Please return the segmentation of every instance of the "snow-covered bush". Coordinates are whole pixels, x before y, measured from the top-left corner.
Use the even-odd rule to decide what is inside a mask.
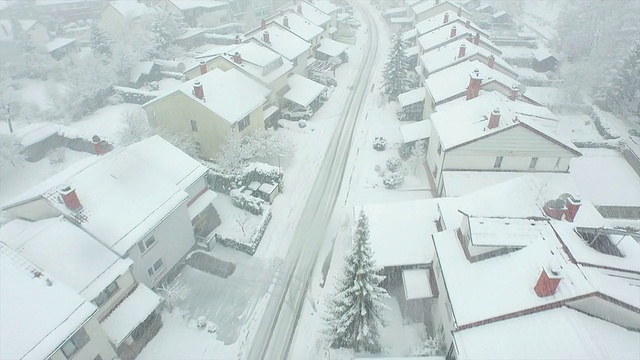
[[[265,206],[265,201],[261,199],[244,193],[238,189],[233,189],[230,193],[233,205],[237,207],[247,211],[255,215],[259,215],[262,214]]]
[[[300,128],[306,128],[307,126],[307,121],[303,119],[302,119],[297,122],[297,123]]]
[[[177,281],[172,284],[166,283],[162,285],[159,289],[160,294],[164,298],[167,309],[171,312],[179,301],[184,300],[190,292],[189,288],[183,282]]]
[[[441,343],[437,338],[428,338],[417,348],[412,352],[411,356],[420,357],[438,356],[442,356]]]
[[[203,329],[206,327],[207,323],[207,321],[205,317],[204,316],[200,316],[196,321],[196,325],[199,329]]]
[[[210,334],[216,334],[218,330],[216,324],[212,322],[207,322],[207,324],[205,328],[205,331]]]
[[[58,165],[63,163],[64,162],[66,157],[65,148],[61,147],[54,149],[49,155],[49,160],[50,164],[54,165]]]
[[[373,148],[378,151],[383,151],[385,150],[387,146],[387,142],[385,138],[383,137],[375,137],[373,145]]]
[[[387,189],[394,189],[396,188],[403,183],[404,179],[404,175],[400,173],[395,172],[386,176],[384,180],[383,181],[384,184]]]
[[[389,171],[393,172],[397,172],[401,168],[402,164],[402,160],[398,158],[394,157],[392,157],[386,160],[386,167]]]

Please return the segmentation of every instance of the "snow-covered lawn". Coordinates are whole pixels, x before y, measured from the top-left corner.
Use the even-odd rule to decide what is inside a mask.
[[[594,124],[594,122],[589,115],[583,114],[574,114],[570,115],[557,115],[559,122],[557,130],[559,135],[572,141],[600,141],[605,140],[598,132]]]
[[[385,349],[385,353],[390,356],[401,357],[411,356],[413,352],[423,344],[423,339],[426,339],[426,332],[424,324],[418,323],[408,323],[403,319],[398,301],[393,297],[384,300],[384,303],[387,308],[385,315],[389,324],[381,330],[381,341]]]
[[[118,134],[125,127],[122,122],[123,114],[128,111],[133,111],[141,108],[141,105],[123,103],[125,104],[111,105],[102,108],[89,115],[83,119],[69,124],[70,127],[73,128],[90,137],[94,135],[98,135],[103,139],[117,144]]]
[[[219,215],[222,222],[214,231],[224,237],[236,240],[245,243],[249,243],[251,238],[257,229],[261,220],[262,216],[253,215],[247,211],[234,206],[231,199],[228,195],[220,194],[214,199],[213,204]]]

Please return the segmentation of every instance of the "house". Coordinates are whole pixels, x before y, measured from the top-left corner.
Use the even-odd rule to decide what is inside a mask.
[[[182,16],[187,24],[193,27],[201,25],[212,26],[220,25],[226,22],[229,16],[229,4],[223,1],[207,0],[162,0],[154,5],[157,7],[171,11]]]
[[[323,36],[329,35],[328,32],[332,20],[331,16],[320,10],[313,5],[305,1],[299,1],[295,6],[296,13],[304,18],[311,23],[322,28],[323,30]]]
[[[2,297],[0,311],[0,347],[3,358],[14,359],[68,359],[72,357],[91,359],[99,358],[112,359],[117,357],[105,333],[95,317],[97,307],[65,285],[62,281],[52,276],[0,242],[0,293]]]
[[[337,17],[340,9],[337,5],[333,3],[328,0],[308,0],[309,3],[319,10],[330,16],[331,20],[329,26],[329,35],[332,35],[335,30],[332,33],[332,27],[334,30],[337,26]]]
[[[57,19],[63,23],[74,22],[80,20],[84,20],[93,19],[97,17],[106,4],[108,0],[35,0],[33,3],[33,7],[36,13],[42,16],[48,16]]]
[[[272,21],[268,24],[264,20],[263,26],[245,34],[245,38],[252,37],[257,40],[262,44],[269,47],[273,51],[292,63],[293,65],[293,72],[300,75],[305,76],[307,72],[307,68],[310,46],[310,44],[294,34],[280,24]]]
[[[467,24],[468,22],[468,27],[474,34],[478,32],[480,33],[482,38],[490,38],[489,33],[488,33],[476,24],[472,22],[466,17],[459,16],[456,11],[446,11],[441,14],[436,15],[416,23],[415,28],[417,32],[417,37],[438,29],[443,26],[456,24],[460,29],[463,27],[467,28]]]
[[[431,125],[429,121],[421,120],[413,123],[401,125],[400,128],[403,144],[402,146],[413,146],[416,141],[423,140],[427,141],[430,136]]]
[[[278,14],[266,20],[269,22],[274,21],[288,29],[297,36],[308,42],[311,46],[309,57],[313,56],[313,52],[319,45],[320,41],[326,34],[323,28],[314,24],[299,14],[290,9],[286,11],[282,11]]]
[[[455,12],[458,17],[464,16],[466,18],[471,18],[471,13],[460,6],[450,1],[430,0],[424,0],[413,5],[409,9],[409,16],[413,18],[415,23],[428,19],[448,11]]]
[[[554,56],[545,48],[539,48],[532,51],[533,58],[532,67],[535,71],[539,72],[556,71],[559,64],[559,60]]]
[[[70,38],[56,38],[49,42],[45,46],[46,50],[54,59],[59,60],[66,56],[67,54],[72,53],[78,51],[76,39]]]
[[[133,87],[138,88],[151,81],[156,81],[161,79],[160,69],[159,65],[152,61],[145,61],[136,63],[130,71],[129,83],[128,85]]]
[[[317,47],[315,54],[316,59],[321,60],[329,60],[334,61],[335,59],[336,64],[340,63],[344,63],[348,62],[349,58],[348,54],[346,52],[349,46],[348,45],[334,40],[329,38],[324,38],[320,40],[320,46]]]
[[[287,104],[294,105],[290,107],[298,107],[309,108],[315,111],[321,106],[320,96],[325,92],[326,88],[324,85],[317,83],[298,74],[293,74],[289,79],[289,89],[283,96],[283,98]]]
[[[513,78],[518,76],[517,71],[500,57],[465,39],[459,39],[425,53],[420,57],[421,73],[422,79],[427,78],[433,74],[466,60],[479,60],[491,68],[495,69]]]
[[[100,25],[114,36],[125,36],[134,22],[146,15],[153,13],[154,9],[146,6],[144,3],[137,1],[117,0],[115,1],[109,1],[100,14]]]
[[[458,99],[439,106],[438,110],[430,116],[432,126],[427,153],[427,161],[433,187],[438,195],[446,194],[446,186],[443,180],[443,172],[452,170],[531,172],[568,172],[571,159],[581,154],[571,142],[560,138],[555,131],[558,120],[547,108],[535,106],[518,100],[514,101],[493,90],[470,100]]]
[[[131,359],[140,352],[161,326],[158,308],[162,299],[145,286],[136,282],[131,271],[132,260],[122,259],[103,245],[89,234],[62,217],[57,217],[33,222],[17,219],[8,223],[1,228],[0,241],[10,247],[36,266],[64,283],[81,296],[99,308],[94,315],[121,359]]]
[[[513,19],[511,15],[507,12],[502,10],[494,13],[491,17],[493,23],[506,25],[504,24],[509,24],[513,23]]]
[[[569,358],[634,357],[639,355],[640,327],[640,291],[637,286],[640,276],[640,245],[622,232],[606,230],[603,220],[588,201],[565,193],[565,189],[546,184],[529,175],[466,196],[459,204],[459,211],[463,216],[459,226],[432,235],[434,249],[433,270],[439,295],[432,305],[431,312],[435,335],[440,338],[449,357],[459,359],[488,357],[502,359],[549,358]],[[491,344],[499,344],[498,348],[486,346],[486,338],[497,339]],[[611,233],[594,241],[592,237]],[[589,333],[588,342],[582,337]]]
[[[163,126],[177,132],[191,132],[199,147],[202,157],[209,158],[214,157],[219,147],[232,132],[244,133],[265,127],[265,111],[271,107],[267,100],[271,93],[270,90],[236,68],[232,68],[226,71],[216,68],[192,80],[186,82],[174,91],[161,96],[143,105],[151,124],[155,126]]]
[[[398,101],[400,106],[402,110],[402,115],[400,120],[407,121],[417,121],[423,119],[423,111],[425,96],[427,91],[424,87],[420,87],[401,94],[398,97]]]
[[[3,63],[16,60],[20,54],[19,46],[14,37],[14,31],[11,20],[0,20],[0,48],[3,48],[0,52],[0,63]],[[19,32],[20,31],[24,33],[36,48],[44,49],[46,44],[50,41],[50,38],[47,30],[44,24],[36,20],[18,20],[17,22],[20,26]]]
[[[540,104],[521,93],[522,85],[515,79],[501,72],[491,68],[477,60],[462,62],[438,72],[425,79],[424,83],[426,90],[424,108],[421,114],[422,118],[428,118],[440,105],[456,99],[464,97],[471,99],[479,95],[481,91],[496,91],[507,96],[520,99],[522,101],[539,106]]]
[[[193,220],[205,212],[207,203],[216,194],[209,190],[204,179],[207,169],[158,136],[150,138],[124,148],[116,149],[104,155],[91,157],[78,162],[13,199],[2,206],[10,215],[24,220],[35,221],[62,216],[96,239],[121,258],[128,258],[133,261],[132,274],[137,281],[149,287],[157,286],[180,269],[183,259],[196,243]]]
[[[256,39],[251,38],[246,42],[241,44],[228,46],[224,48],[224,52],[220,53],[220,49],[214,49],[209,52],[205,52],[195,58],[204,62],[204,67],[200,66],[194,75],[194,71],[189,71],[185,73],[189,79],[201,75],[203,71],[208,71],[211,69],[218,68],[225,71],[234,68],[250,77],[257,82],[271,90],[267,100],[271,105],[279,106],[281,97],[288,90],[288,76],[291,74],[293,67],[292,63],[262,44]]]
[[[481,33],[472,29],[469,20],[462,26],[459,22],[450,23],[420,36],[417,41],[420,49],[420,54],[434,50],[454,41],[464,39],[497,56],[501,55],[502,51],[495,46],[489,39],[481,36]]]

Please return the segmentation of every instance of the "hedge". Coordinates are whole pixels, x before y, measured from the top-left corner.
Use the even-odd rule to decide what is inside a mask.
[[[265,201],[261,199],[244,193],[239,190],[241,189],[234,189],[230,191],[230,195],[234,206],[245,210],[255,215],[259,215],[263,213],[265,205]]]
[[[245,243],[234,239],[224,237],[216,233],[214,236],[216,242],[226,247],[240,251],[250,255],[254,255],[263,237],[267,227],[272,217],[270,207],[266,206],[264,210],[261,221],[257,230],[252,236],[249,243]]]

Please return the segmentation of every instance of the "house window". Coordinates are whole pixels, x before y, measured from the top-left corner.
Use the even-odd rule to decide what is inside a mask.
[[[494,164],[494,168],[500,168],[502,163],[503,157],[501,156],[497,156],[499,157],[496,157]]]
[[[243,131],[244,129],[250,125],[250,118],[248,114],[247,116],[246,116],[238,122],[238,126],[239,132]]]
[[[535,169],[538,159],[537,157],[532,157],[530,163],[529,168],[531,169]]]
[[[152,245],[156,243],[154,236],[150,236],[150,237],[146,239],[141,241],[138,243],[138,247],[140,251],[141,254],[144,254]]]
[[[442,152],[442,146],[440,142],[437,149],[437,153],[439,156]]]
[[[104,305],[119,289],[119,285],[118,287],[117,281],[113,281],[112,283],[97,296],[93,302],[97,307]]]
[[[66,358],[69,359],[85,346],[90,340],[90,339],[84,328],[81,328],[66,342],[62,345],[61,349]]]
[[[197,122],[195,120],[191,120],[191,128],[193,132],[197,132],[198,130]]]
[[[162,259],[160,257],[153,265],[153,266],[148,269],[148,273],[150,277],[154,277],[164,269],[164,264]]]

